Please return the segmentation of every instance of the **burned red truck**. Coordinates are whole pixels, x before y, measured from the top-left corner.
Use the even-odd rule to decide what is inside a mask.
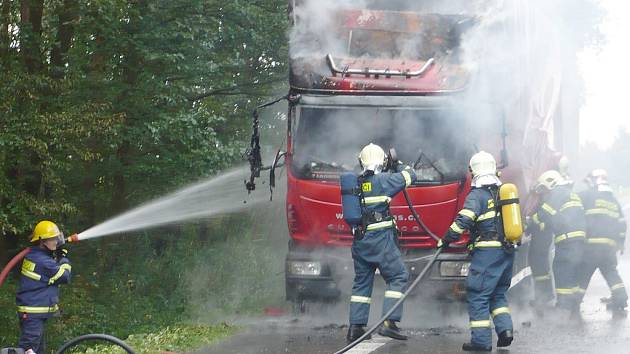
[[[426,227],[417,224],[402,194],[391,200],[391,210],[400,231],[400,246],[411,276],[418,274],[436,247],[436,241],[430,234],[443,235],[462,206],[470,187],[468,162],[472,154],[481,149],[491,152],[498,160],[505,180],[516,183],[524,193],[537,174],[556,162],[558,155],[546,144],[551,130],[534,129],[528,110],[515,103],[528,101],[531,97],[516,96],[512,102],[485,102],[470,94],[479,69],[472,70],[463,65],[462,40],[479,19],[471,14],[442,14],[429,11],[402,11],[395,3],[383,2],[365,9],[339,8],[313,26],[312,20],[314,1],[293,1],[289,5],[289,16],[293,29],[291,34],[290,83],[287,136],[287,150],[284,155],[287,174],[286,213],[290,238],[286,264],[286,298],[299,304],[312,300],[334,300],[350,292],[353,268],[349,247],[353,241],[350,229],[343,219],[339,179],[342,173],[359,169],[357,155],[361,148],[371,142],[387,148],[395,148],[400,159],[414,168],[419,179],[407,189],[411,203]],[[429,273],[430,286],[422,286],[420,291],[435,297],[460,297],[464,294],[463,280],[468,271],[469,256],[463,247],[443,253]],[[528,283],[527,244],[526,238],[516,262],[514,286]],[[524,210],[529,208],[526,194],[521,192]],[[466,234],[458,244],[466,245]],[[524,138],[525,132],[532,132],[528,138]],[[558,114],[551,119],[562,119]]]

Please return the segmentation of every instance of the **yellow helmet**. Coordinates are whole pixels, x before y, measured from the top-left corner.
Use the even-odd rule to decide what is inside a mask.
[[[361,165],[364,170],[371,170],[378,173],[381,170],[385,163],[385,158],[386,158],[384,150],[380,146],[370,143],[362,149],[359,155],[359,158]]]
[[[39,240],[43,240],[58,237],[61,235],[61,232],[56,224],[50,221],[45,220],[39,222],[35,227],[30,242],[35,242]]]

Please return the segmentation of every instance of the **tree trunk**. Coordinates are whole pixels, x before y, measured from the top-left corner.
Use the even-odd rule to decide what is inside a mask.
[[[24,63],[31,74],[41,69],[42,65],[41,58],[41,50],[40,46],[41,40],[43,5],[43,0],[22,0],[20,10],[21,19],[20,44],[22,49]]]
[[[124,174],[126,167],[127,169],[128,164],[127,160],[129,152],[129,147],[127,142],[123,142],[122,146],[117,150],[117,157],[121,164],[117,171],[114,173],[113,180],[113,195],[111,212],[118,213],[126,210],[128,205],[126,197],[127,193],[126,182]]]
[[[76,19],[78,12],[78,5],[76,0],[64,0],[58,10],[57,15],[59,21],[57,35],[57,40],[53,46],[51,53],[51,61],[52,67],[51,76],[55,78],[62,78],[65,67],[66,61],[65,57],[70,47],[74,32],[74,28],[72,22]]]
[[[8,263],[10,255],[9,256],[9,251],[7,243],[7,239],[8,235],[4,234],[0,234],[0,265],[4,266]]]
[[[7,0],[3,0],[1,4],[0,11],[0,60],[2,60],[2,64],[8,64],[8,57],[10,41],[9,29],[10,21],[11,23],[10,17],[11,1]]]
[[[133,40],[129,40],[123,52],[124,58],[122,73],[122,79],[125,84],[126,88],[121,90],[119,102],[121,109],[125,114],[123,137],[123,142],[117,153],[117,157],[120,162],[118,171],[114,171],[114,197],[112,203],[115,211],[121,211],[127,209],[126,197],[127,193],[124,172],[131,164],[133,160],[133,155],[136,151],[134,145],[135,141],[130,141],[126,133],[134,127],[139,118],[139,114],[136,103],[133,97],[133,92],[136,88],[140,72],[142,69],[142,55]],[[129,11],[129,17],[130,17],[127,29],[130,39],[135,39],[136,35],[141,33],[142,29],[139,23],[141,20],[140,16],[146,8],[146,2],[139,1],[131,7],[136,7],[135,11]]]

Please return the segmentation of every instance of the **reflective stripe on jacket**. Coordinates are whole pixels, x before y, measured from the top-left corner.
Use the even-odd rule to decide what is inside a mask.
[[[586,228],[584,208],[581,199],[577,194],[573,193],[571,185],[563,185],[555,188],[545,197],[535,214],[546,229],[553,232],[555,243],[559,245],[570,240],[583,240],[586,235]]]
[[[585,213],[587,237],[587,244],[593,244],[608,245],[612,247],[623,247],[625,240],[626,228],[626,224],[622,208],[612,193],[608,191],[598,191],[594,189],[590,189],[580,193],[585,209]]]
[[[393,197],[416,180],[416,175],[413,169],[408,166],[400,166],[399,172],[394,173],[388,172],[368,175],[363,178],[361,185],[364,200],[363,201],[364,212],[375,213],[385,216],[389,215],[389,205]],[[367,226],[367,231],[373,231],[382,229],[395,227],[395,223],[391,220],[381,220],[373,223]]]
[[[473,187],[467,197],[464,203],[463,209],[459,211],[457,216],[449,228],[444,238],[450,242],[458,240],[462,234],[467,230],[471,232],[475,247],[501,247],[501,243],[504,239],[504,233],[500,215],[496,213],[495,198],[499,186],[493,185],[477,188]],[[480,240],[479,237],[491,233],[496,234],[496,240]],[[497,241],[495,242],[481,242],[479,241]]]

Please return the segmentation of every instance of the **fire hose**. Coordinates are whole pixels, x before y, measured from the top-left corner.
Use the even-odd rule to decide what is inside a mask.
[[[357,345],[364,340],[374,332],[403,302],[409,294],[419,283],[424,277],[428,271],[435,262],[442,251],[442,248],[438,248],[430,260],[419,275],[415,279],[404,293],[402,297],[393,305],[387,313],[386,313],[371,327],[360,337],[343,348],[335,352],[335,354],[339,354],[344,353],[351,349]]]
[[[19,253],[10,260],[0,273],[0,288],[10,272],[15,266],[19,262],[30,252],[30,248],[26,248]]]
[[[92,340],[98,340],[110,342],[123,349],[129,354],[135,354],[134,350],[127,344],[123,341],[117,338],[110,335],[104,334],[87,334],[75,338],[63,344],[61,348],[56,351],[56,354],[63,354],[68,349],[75,346],[80,343],[85,341]]]
[[[422,271],[414,280],[403,294],[403,295],[392,307],[389,311],[385,314],[371,327],[360,337],[335,353],[336,354],[344,353],[351,349],[363,341],[375,331],[403,302],[412,291],[413,291],[436,261],[443,249],[442,248],[438,248]],[[402,190],[409,208],[415,220],[426,233],[432,238],[437,241],[441,239],[429,230],[420,217],[413,206],[406,190]],[[452,248],[462,248],[465,246],[455,246]]]

